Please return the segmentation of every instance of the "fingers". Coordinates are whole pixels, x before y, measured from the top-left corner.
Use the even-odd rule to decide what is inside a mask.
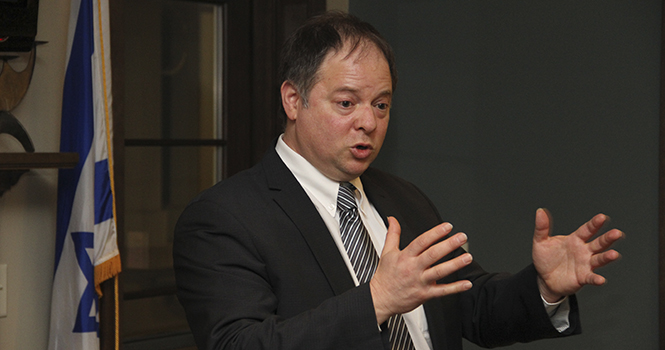
[[[472,260],[471,255],[467,253],[440,265],[430,268],[431,266],[435,264],[446,256],[462,246],[467,240],[466,234],[462,233],[458,233],[453,236],[428,247],[421,253],[417,257],[417,264],[418,268],[424,271],[424,278],[428,281],[435,281],[442,278],[455,271],[469,264]],[[444,231],[432,235],[432,237],[436,237],[442,234],[447,235],[452,227],[452,225],[444,227]],[[424,244],[429,244],[430,239],[424,239],[419,243]]]
[[[605,284],[606,280],[604,277],[597,274],[590,274],[587,278],[587,284],[597,286],[601,286],[601,285]]]
[[[540,241],[544,240],[548,238],[551,232],[551,217],[550,212],[543,208],[539,208],[536,213],[535,227],[534,234],[534,241]]]
[[[432,264],[465,243],[467,238],[465,234],[459,234],[453,237],[453,240],[444,240],[448,242],[445,247],[439,247],[434,250],[430,250],[435,242],[439,241],[451,232],[453,227],[450,223],[443,223],[422,234],[418,237],[405,248],[404,252],[413,256],[417,256],[425,252],[429,255],[434,256],[447,249],[449,250],[428,264]],[[401,231],[401,227],[397,219],[393,217],[388,217],[388,221],[389,225],[385,243],[382,254],[382,256],[387,252],[394,250],[399,250],[399,246]],[[447,247],[449,245],[452,247]]]
[[[431,267],[427,269],[423,272],[423,279],[428,282],[431,283],[435,282],[465,267],[471,263],[473,259],[471,254],[466,253],[455,258],[437,265]]]
[[[453,226],[449,223],[443,223],[427,231],[419,236],[408,245],[403,251],[413,256],[417,256],[429,249],[434,243],[442,239],[452,231]],[[454,243],[459,241],[452,241],[448,243]]]
[[[409,244],[402,252],[416,259],[416,265],[419,270],[423,271],[422,279],[428,283],[432,283],[470,264],[473,260],[471,254],[466,253],[443,263],[435,265],[440,260],[466,243],[468,238],[466,234],[462,233],[458,233],[447,239],[441,240],[452,231],[453,226],[449,223],[445,223],[435,227],[428,231],[422,234]],[[389,233],[386,239],[385,252],[389,245],[394,249],[398,249],[399,235],[399,224],[396,219],[389,217]]]
[[[608,264],[621,258],[621,256],[616,250],[610,250],[599,254],[596,254],[591,257],[590,264],[592,270],[602,267]]]
[[[596,215],[590,220],[579,228],[576,232],[581,239],[587,241],[597,233],[609,219],[609,217],[601,213]]]
[[[399,244],[401,233],[401,227],[397,219],[391,216],[387,218],[389,224],[385,242],[383,250],[381,256],[392,250],[399,250]]]
[[[620,230],[614,229],[607,232],[589,243],[589,248],[591,252],[595,254],[606,250],[612,245],[619,240],[624,238],[624,234]]]
[[[440,297],[444,296],[463,292],[471,289],[473,285],[471,281],[465,280],[461,280],[448,284],[438,284],[433,288],[432,293],[435,297]]]
[[[462,233],[458,233],[453,236],[432,246],[425,251],[421,254],[420,267],[424,269],[434,264],[445,256],[449,254],[460,247],[467,242],[467,238],[466,234]]]

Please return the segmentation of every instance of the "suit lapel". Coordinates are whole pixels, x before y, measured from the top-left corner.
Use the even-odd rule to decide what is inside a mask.
[[[306,193],[290,171],[279,157],[273,147],[268,152],[262,161],[268,185],[274,200],[291,220],[300,232],[310,248],[336,295],[340,294],[356,286],[355,285],[346,265],[330,233],[317,210]]]
[[[383,186],[376,182],[373,177],[362,175],[361,179],[364,191],[368,199],[376,209],[382,218],[387,228],[388,226],[387,217],[392,216],[396,218],[400,224],[402,230],[400,242],[400,249],[404,249],[412,240],[416,238],[419,233],[415,232],[408,224],[408,220],[403,217],[395,201],[390,199],[390,197]]]

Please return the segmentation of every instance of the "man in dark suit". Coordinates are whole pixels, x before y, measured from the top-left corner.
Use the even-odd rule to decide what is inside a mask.
[[[591,241],[607,218],[600,213],[569,236],[549,236],[550,218],[542,208],[536,214],[532,264],[516,274],[493,274],[485,272],[462,247],[467,238],[463,233],[453,234],[450,223],[444,223],[433,204],[418,188],[401,179],[369,167],[380,150],[387,128],[396,79],[393,52],[378,32],[369,25],[347,14],[329,13],[311,20],[288,39],[283,52],[281,97],[287,118],[285,131],[258,165],[210,188],[192,201],[180,218],[175,230],[174,261],[179,295],[199,349],[462,349],[462,336],[482,346],[491,347],[580,333],[575,293],[585,284],[602,285],[605,279],[592,271],[620,257],[617,252],[608,248],[624,234],[614,229]],[[347,225],[348,210],[359,220]],[[349,237],[356,237],[364,243],[348,243]]]

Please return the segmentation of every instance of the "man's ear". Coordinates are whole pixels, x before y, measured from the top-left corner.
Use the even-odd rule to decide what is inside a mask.
[[[295,86],[289,81],[285,81],[281,86],[280,93],[281,91],[281,97],[284,110],[289,120],[295,120],[297,115],[298,105],[301,98]]]

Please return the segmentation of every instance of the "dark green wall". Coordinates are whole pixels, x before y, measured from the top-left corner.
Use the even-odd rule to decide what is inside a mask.
[[[510,347],[516,349],[656,349],[658,344],[657,317],[657,220],[660,28],[661,2],[652,0],[536,1],[486,1],[468,0],[442,1],[350,0],[350,12],[374,24],[392,44],[396,52],[400,77],[391,115],[391,124],[385,146],[375,165],[409,179],[430,195],[444,217],[470,236],[470,251],[487,270],[516,271],[529,264],[534,215],[537,207],[548,207],[555,218],[555,234],[568,234],[599,211],[612,216],[612,225],[624,230],[628,237],[617,246],[624,257],[619,263],[599,270],[609,281],[605,287],[586,287],[579,294],[584,333],[579,336]],[[467,342],[467,349],[477,348]]]

